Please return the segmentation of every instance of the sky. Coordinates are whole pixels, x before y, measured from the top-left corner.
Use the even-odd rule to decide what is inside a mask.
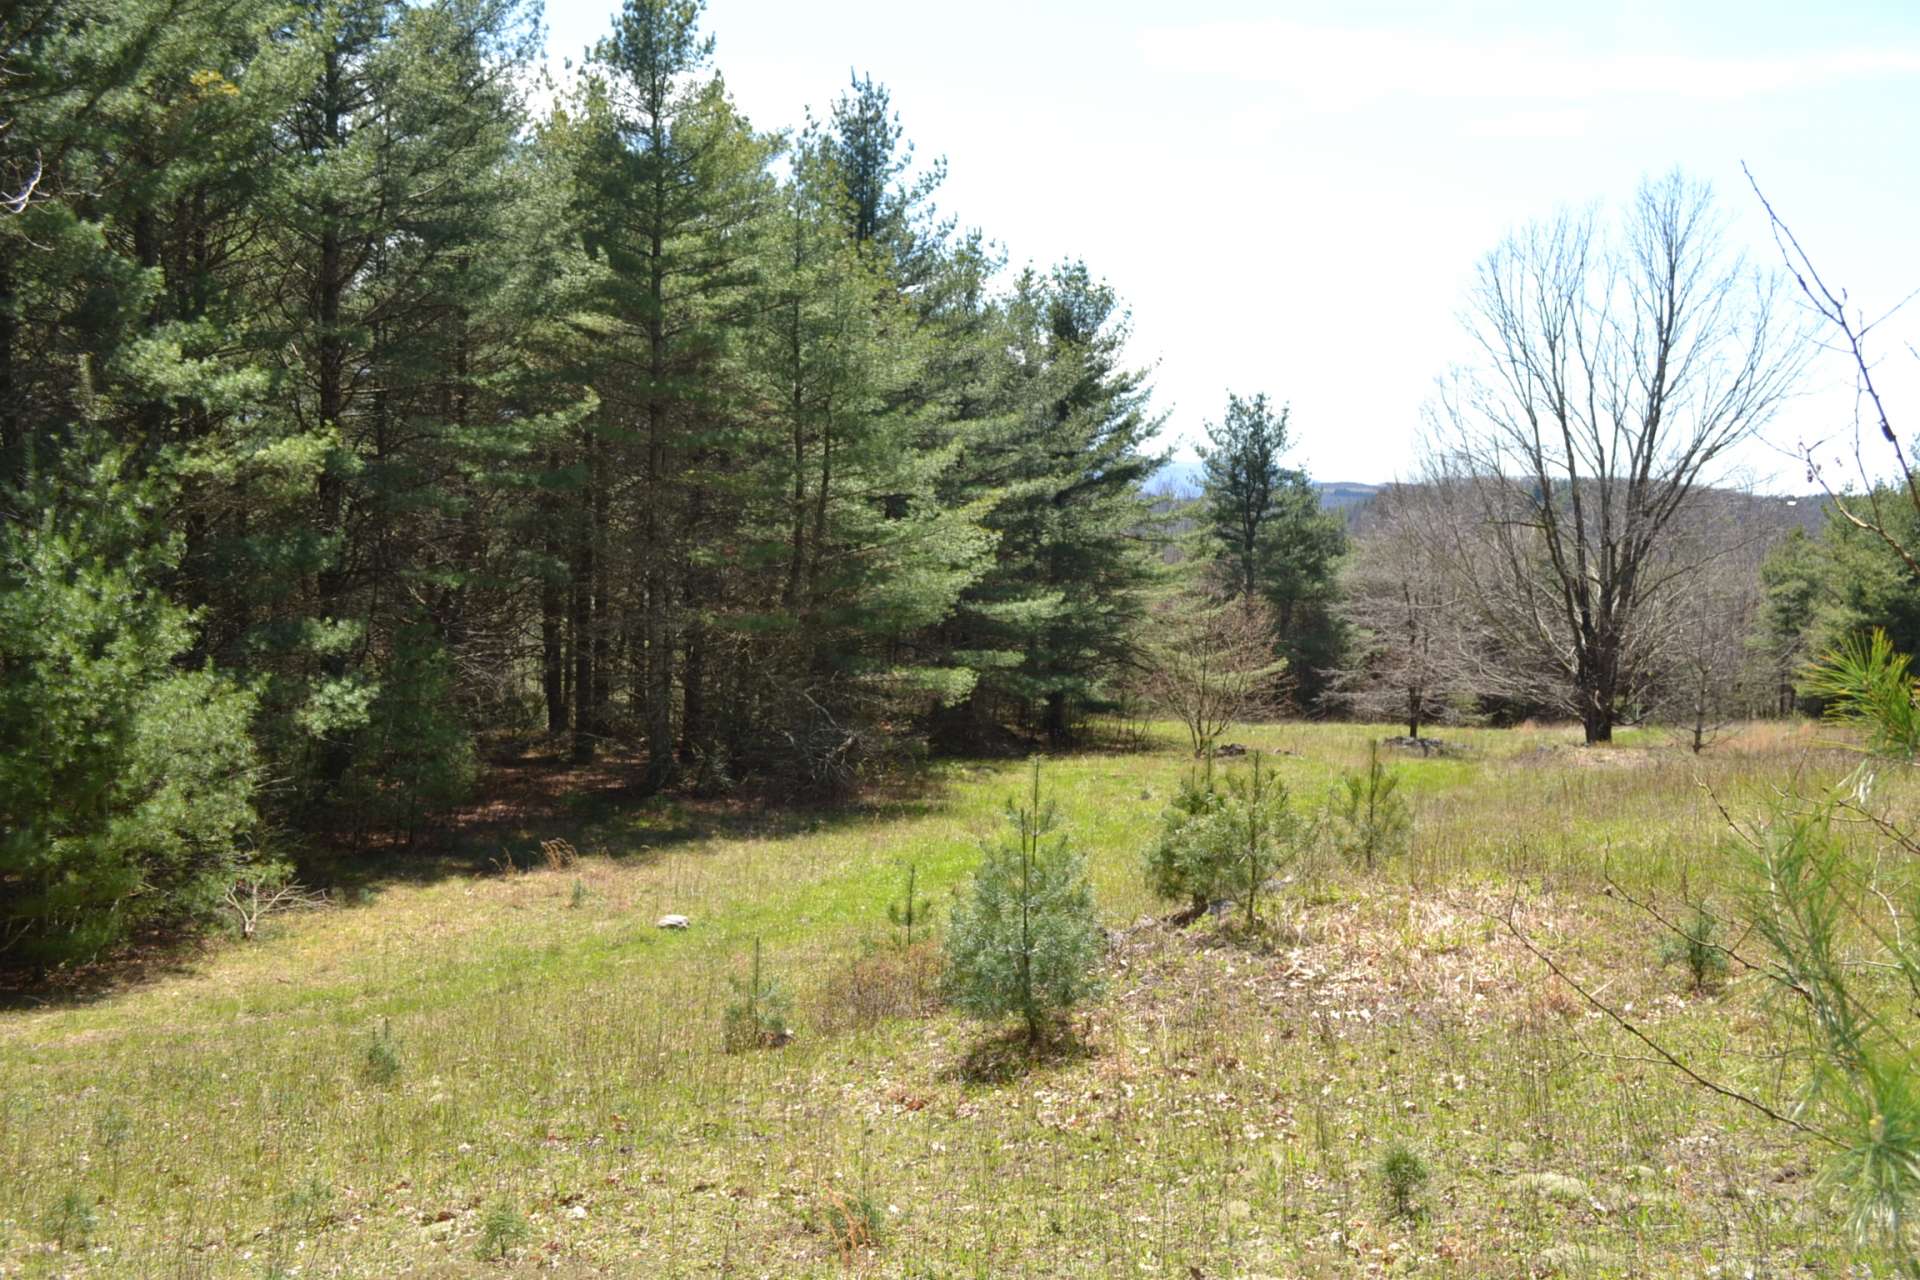
[[[854,0],[709,0],[703,22],[734,100],[757,127],[772,131],[824,113],[855,70],[886,84],[918,156],[946,158],[940,208],[1000,243],[1015,266],[1082,258],[1133,311],[1132,361],[1150,366],[1169,445],[1184,455],[1232,390],[1290,403],[1298,464],[1322,480],[1382,482],[1411,472],[1436,377],[1472,354],[1459,317],[1477,261],[1512,229],[1564,207],[1618,207],[1644,178],[1678,169],[1714,185],[1732,247],[1771,267],[1779,257],[1740,166],[1745,161],[1826,276],[1875,317],[1919,287],[1920,3],[1626,0],[1580,4],[1497,0],[1190,0],[1181,6],[1110,0],[979,0],[964,6]],[[1823,355],[1800,394],[1738,463],[1764,489],[1805,489],[1797,445],[1816,440],[1835,463],[1851,445],[1854,399],[1849,366]],[[1883,378],[1896,403],[1920,404],[1920,301],[1879,330]],[[614,0],[547,0],[549,62],[573,58],[609,28]]]

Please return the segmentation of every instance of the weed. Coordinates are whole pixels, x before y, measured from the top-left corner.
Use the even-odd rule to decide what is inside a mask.
[[[577,877],[572,884],[569,905],[571,909],[578,910],[584,907],[589,900],[590,894],[584,882]]]

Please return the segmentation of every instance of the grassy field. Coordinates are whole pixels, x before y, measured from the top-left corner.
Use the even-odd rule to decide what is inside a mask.
[[[1085,1051],[1014,1071],[985,1028],[916,1004],[915,967],[877,944],[909,862],[937,903],[965,878],[1023,772],[1019,762],[949,763],[863,807],[800,816],[666,802],[621,806],[588,798],[503,835],[494,873],[443,868],[367,885],[330,910],[272,920],[252,943],[225,942],[99,998],[0,1012],[0,1275],[172,1277],[562,1275],[1156,1276],[1160,1277],[1826,1275],[1845,1270],[1837,1212],[1813,1190],[1805,1153],[1769,1123],[1686,1082],[1545,973],[1505,929],[1507,911],[1563,966],[1693,1060],[1770,1098],[1792,1086],[1763,1055],[1770,1014],[1751,978],[1699,995],[1659,959],[1658,928],[1607,890],[1606,874],[1670,901],[1719,875],[1721,823],[1702,784],[1739,812],[1788,776],[1835,777],[1852,763],[1805,726],[1759,726],[1697,759],[1652,736],[1586,752],[1566,729],[1457,732],[1469,756],[1399,763],[1418,819],[1411,851],[1371,876],[1321,860],[1275,898],[1278,943],[1265,951],[1156,922],[1170,908],[1142,890],[1137,862],[1187,761],[1170,733],[1153,750],[1053,758],[1044,779],[1085,853],[1112,936],[1106,996],[1079,1018]],[[721,1015],[755,941],[794,997],[797,1040],[779,1051],[721,1053]],[[1317,804],[1380,729],[1278,725],[1239,736],[1271,750],[1297,797]],[[1389,1207],[1377,1164],[1399,1142],[1430,1170],[1411,1217]],[[564,836],[585,855],[575,868],[548,870],[530,850]],[[685,933],[654,927],[666,911],[693,918]]]

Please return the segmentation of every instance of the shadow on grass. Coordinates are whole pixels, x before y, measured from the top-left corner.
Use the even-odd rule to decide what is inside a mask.
[[[433,831],[419,833],[410,841],[398,835],[316,839],[297,861],[301,879],[351,905],[389,884],[423,884],[449,877],[508,873],[543,866],[545,842],[562,840],[581,855],[623,859],[652,857],[671,849],[712,840],[791,837],[927,816],[941,803],[945,784],[941,769],[918,769],[876,782],[849,799],[812,800],[772,783],[749,782],[724,797],[700,797],[681,790],[650,792],[645,784],[645,757],[637,753],[607,753],[587,764],[572,763],[561,751],[535,743],[495,755],[475,789],[478,798]]]
[[[702,798],[676,791],[650,793],[644,783],[645,757],[634,753],[608,752],[589,764],[576,764],[551,743],[530,742],[494,751],[475,788],[476,799],[439,825],[406,835],[357,829],[348,814],[330,831],[306,833],[298,847],[287,851],[300,884],[325,892],[334,906],[348,909],[369,904],[388,886],[431,884],[445,879],[507,873],[543,866],[543,842],[562,840],[582,855],[641,860],[709,840],[794,837],[925,817],[943,801],[947,771],[939,766],[916,768],[875,782],[851,798],[814,802],[771,784],[746,784],[723,798]],[[232,931],[216,926],[196,933],[154,931],[97,960],[44,972],[0,967],[0,1012],[83,1004],[193,971],[211,948],[225,944]]]
[[[992,1085],[1007,1084],[1042,1070],[1083,1061],[1095,1055],[1094,1047],[1081,1032],[1069,1023],[1062,1021],[1047,1026],[1038,1039],[1031,1039],[1024,1025],[993,1033],[972,1045],[950,1072],[950,1078],[969,1084]]]

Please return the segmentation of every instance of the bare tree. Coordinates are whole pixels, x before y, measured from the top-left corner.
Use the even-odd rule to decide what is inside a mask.
[[[1342,579],[1342,612],[1356,635],[1351,662],[1335,675],[1332,697],[1366,718],[1404,719],[1409,737],[1416,738],[1427,723],[1453,719],[1473,687],[1461,655],[1465,639],[1460,626],[1465,605],[1459,577],[1452,569],[1440,488],[1422,484],[1393,484],[1371,499],[1356,525]]]
[[[1198,590],[1186,589],[1169,595],[1154,607],[1150,637],[1142,655],[1140,691],[1148,702],[1185,725],[1196,754],[1208,753],[1229,726],[1278,709],[1286,663],[1274,657],[1272,612],[1256,598],[1221,601]]]
[[[1675,175],[1643,185],[1615,227],[1570,212],[1516,233],[1483,260],[1465,319],[1484,359],[1449,380],[1434,414],[1441,468],[1470,499],[1472,519],[1454,521],[1457,559],[1494,650],[1506,655],[1508,681],[1527,681],[1581,719],[1588,744],[1609,741],[1623,704],[1635,700],[1646,677],[1645,608],[1702,564],[1669,552],[1674,520],[1727,463],[1727,454],[1766,424],[1805,366],[1806,343],[1781,303],[1778,281],[1727,252],[1708,188]]]
[[[1660,659],[1651,703],[1663,721],[1673,725],[1694,753],[1705,751],[1725,728],[1771,702],[1770,665],[1754,638],[1763,602],[1761,565],[1786,528],[1766,501],[1742,493],[1712,492],[1699,495],[1676,525],[1669,556],[1683,564],[1712,563],[1712,571],[1680,576],[1664,598],[1649,606],[1649,636]]]

